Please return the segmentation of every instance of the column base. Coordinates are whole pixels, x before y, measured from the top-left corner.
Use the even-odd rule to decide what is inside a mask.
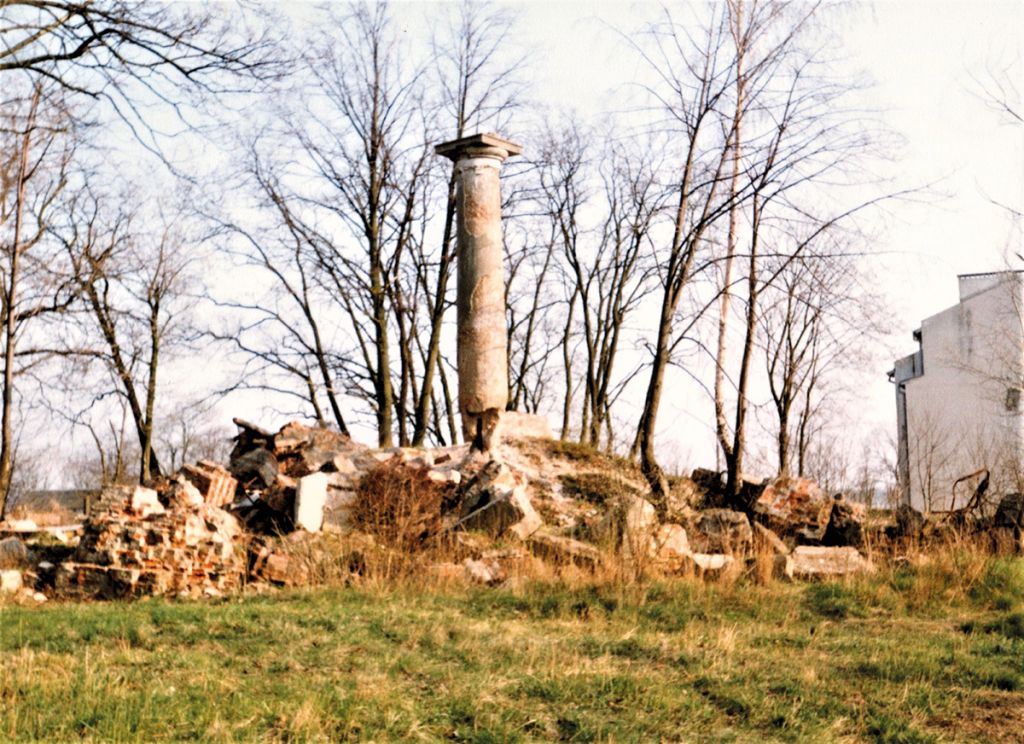
[[[487,452],[500,444],[500,427],[502,411],[496,408],[480,412],[462,412],[461,416],[464,440],[470,444],[472,450]]]

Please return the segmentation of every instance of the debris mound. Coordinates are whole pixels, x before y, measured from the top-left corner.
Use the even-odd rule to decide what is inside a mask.
[[[238,589],[245,575],[246,561],[239,537],[243,534],[238,520],[215,503],[223,500],[223,485],[215,481],[210,494],[203,494],[183,476],[178,481],[165,484],[162,494],[150,488],[116,486],[104,490],[100,505],[85,521],[83,537],[71,559],[61,564],[56,575],[57,590],[68,596],[114,598],[147,595],[178,596],[215,596]]]

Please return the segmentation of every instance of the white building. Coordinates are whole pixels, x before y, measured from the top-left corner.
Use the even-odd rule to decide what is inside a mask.
[[[991,471],[988,498],[995,499],[1006,493],[1023,491],[1021,474],[1024,461],[1024,331],[1022,325],[1024,302],[1024,274],[1018,270],[958,276],[960,303],[924,320],[913,336],[919,344],[918,351],[897,361],[889,375],[896,388],[898,440],[898,475],[904,501],[923,512],[964,507],[981,476],[967,479],[953,488],[957,480],[983,469]]]

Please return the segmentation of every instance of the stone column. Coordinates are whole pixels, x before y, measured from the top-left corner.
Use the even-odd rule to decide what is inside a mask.
[[[505,159],[521,153],[522,147],[492,134],[477,134],[438,145],[435,152],[455,162],[457,197],[457,355],[459,405],[465,439],[476,449],[486,451],[497,443],[499,419],[508,399],[506,304],[503,268],[503,239],[501,225],[500,167]]]

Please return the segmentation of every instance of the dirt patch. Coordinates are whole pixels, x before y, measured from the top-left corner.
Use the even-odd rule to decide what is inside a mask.
[[[951,740],[960,741],[974,740],[1018,744],[1024,743],[1024,692],[987,692],[975,695],[970,703],[958,708],[955,718],[942,718],[932,719],[928,724],[929,728],[938,729]]]

